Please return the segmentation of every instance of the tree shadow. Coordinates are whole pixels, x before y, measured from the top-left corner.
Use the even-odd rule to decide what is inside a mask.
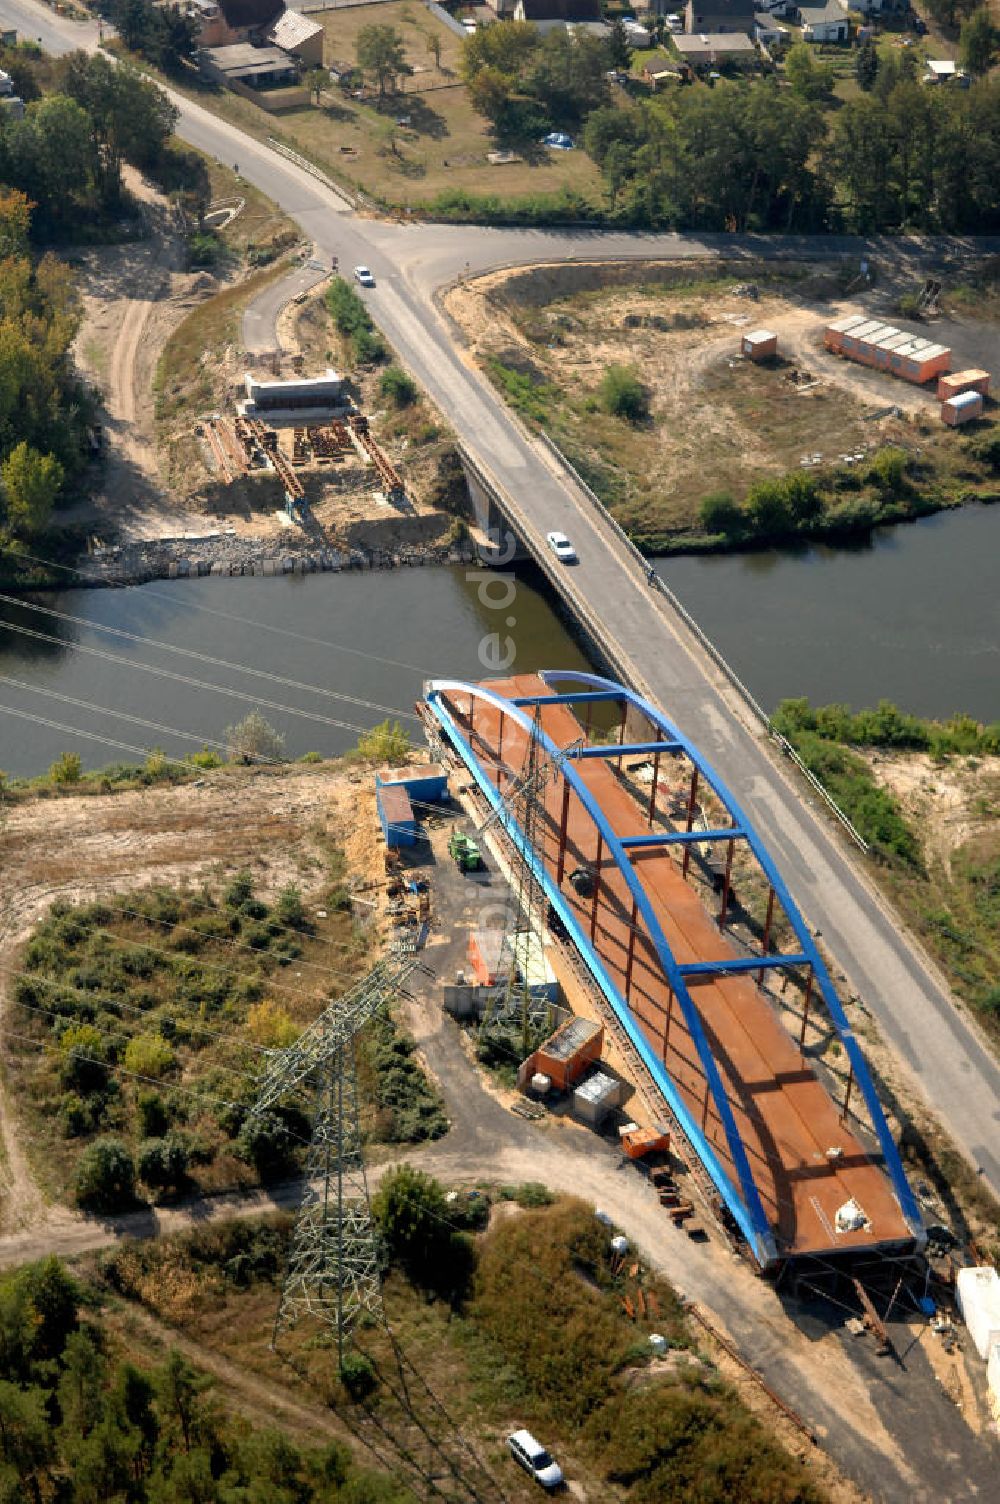
[[[437,140],[446,138],[450,133],[447,123],[443,117],[429,105],[422,96],[413,94],[389,96],[375,105],[378,115],[395,121],[404,120],[408,123],[402,128],[417,137],[424,136]]]

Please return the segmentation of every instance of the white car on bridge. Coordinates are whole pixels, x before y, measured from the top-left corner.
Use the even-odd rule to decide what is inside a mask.
[[[547,533],[546,538],[550,547],[560,561],[567,564],[577,562],[577,554],[571,542],[564,533],[557,531]]]

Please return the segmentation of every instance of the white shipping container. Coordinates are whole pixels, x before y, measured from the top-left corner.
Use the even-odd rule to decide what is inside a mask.
[[[1000,1342],[996,1342],[990,1347],[987,1368],[987,1376],[990,1404],[995,1417],[1000,1418]]]
[[[958,1307],[968,1329],[979,1356],[986,1361],[994,1344],[1000,1343],[1000,1277],[994,1267],[966,1267],[958,1271],[956,1279],[956,1294]]]

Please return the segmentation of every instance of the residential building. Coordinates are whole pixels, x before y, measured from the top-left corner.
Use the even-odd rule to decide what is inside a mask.
[[[710,34],[673,36],[671,40],[681,56],[682,61],[692,68],[707,67],[715,68],[725,63],[744,65],[756,62],[758,55],[754,44],[748,35],[741,33],[714,33]]]
[[[800,14],[803,40],[812,44],[827,43],[846,43],[849,39],[850,30],[847,10],[836,0],[828,0],[823,7],[800,7]]]
[[[296,11],[285,9],[268,31],[266,41],[298,59],[308,67],[321,67],[323,62],[324,28],[319,22]]]
[[[518,21],[529,22],[545,31],[559,25],[568,26],[583,24],[588,26],[604,25],[600,0],[516,0],[513,18]]]
[[[198,47],[215,48],[241,43],[260,41],[284,10],[283,0],[189,0],[189,9],[198,18],[200,25],[197,41]]]
[[[685,12],[684,32],[688,34],[741,33],[748,35],[752,32],[755,11],[754,0],[688,0]]]

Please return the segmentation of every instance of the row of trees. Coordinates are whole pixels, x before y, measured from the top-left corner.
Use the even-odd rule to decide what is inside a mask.
[[[56,66],[55,90],[41,98],[30,61],[20,50],[3,54],[28,102],[23,120],[0,113],[0,547],[13,539],[30,539],[45,530],[57,499],[86,464],[91,403],[76,377],[70,351],[79,323],[78,298],[66,266],[50,253],[37,256],[37,243],[78,233],[80,225],[97,226],[121,214],[125,200],[121,170],[126,160],[148,167],[164,159],[176,113],[162,92],[133,70],[114,66],[102,55],[72,54]]]
[[[100,8],[103,14],[112,21],[124,46],[130,51],[141,55],[168,73],[178,73],[197,45],[199,25],[195,12],[176,4],[154,5],[151,0],[105,0]]]
[[[1000,81],[984,80],[966,91],[925,89],[908,77],[889,79],[841,107],[829,128],[810,75],[800,86],[782,90],[774,81],[722,83],[713,90],[690,90],[625,109],[606,105],[590,113],[584,132],[584,145],[602,168],[613,211],[629,222],[719,230],[813,230],[844,227],[864,232],[909,228],[986,234],[1000,227],[1000,202],[994,189],[1000,173]]]

